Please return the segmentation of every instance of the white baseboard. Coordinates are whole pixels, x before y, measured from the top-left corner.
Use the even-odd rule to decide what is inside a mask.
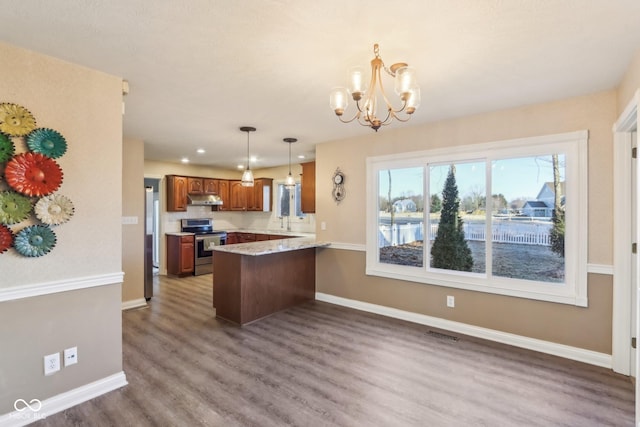
[[[138,308],[144,307],[148,306],[145,298],[142,298],[138,299],[130,300],[122,302],[122,311]]]
[[[30,407],[25,403],[28,399],[15,404],[16,411],[4,415],[0,415],[0,427],[16,427],[23,426],[42,419],[59,412],[119,388],[127,385],[126,377],[123,371],[110,376],[49,398],[40,402],[34,399],[29,401]]]
[[[330,303],[377,314],[450,331],[475,337],[519,347],[607,368],[612,368],[612,355],[565,345],[527,337],[476,326],[388,307],[335,296],[322,293],[316,293],[316,300]]]

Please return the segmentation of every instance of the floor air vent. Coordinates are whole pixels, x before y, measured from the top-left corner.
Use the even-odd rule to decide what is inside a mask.
[[[456,342],[460,339],[459,338],[455,336],[430,330],[428,333],[430,335],[437,338],[448,340]]]

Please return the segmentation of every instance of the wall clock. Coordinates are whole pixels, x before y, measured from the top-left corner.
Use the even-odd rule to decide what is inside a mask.
[[[344,183],[345,179],[344,173],[337,168],[333,175],[333,187],[332,194],[333,198],[338,204],[345,198],[346,194],[344,187]]]

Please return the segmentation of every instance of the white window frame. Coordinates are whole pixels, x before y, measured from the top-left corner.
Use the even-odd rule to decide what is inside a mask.
[[[295,196],[296,192],[294,192],[293,199],[294,197],[293,203],[290,203],[290,213],[289,218],[291,223],[309,223],[309,215],[303,212],[303,216],[296,216],[296,203],[301,203],[301,198],[296,198]],[[280,186],[285,184],[285,180],[278,180],[274,182],[274,207],[275,205],[274,214],[275,220],[279,221],[288,217],[282,216],[280,210],[280,202],[279,198]],[[298,180],[296,180],[296,186],[300,186],[301,182]]]
[[[431,150],[372,157],[367,158],[366,241],[366,274],[402,280],[503,295],[588,307],[587,290],[587,239],[588,223],[587,184],[588,130],[565,133],[485,143]],[[561,284],[492,276],[485,274],[431,269],[425,245],[424,267],[404,266],[379,262],[378,234],[378,218],[379,172],[387,169],[424,167],[423,194],[425,198],[424,223],[426,228],[428,211],[428,163],[453,163],[480,159],[488,161],[540,155],[548,155],[552,153],[562,153],[566,155],[565,174],[567,201],[565,241],[565,283]],[[491,193],[490,166],[487,172],[487,194]],[[487,251],[492,244],[488,240]],[[487,204],[492,198],[488,195]]]

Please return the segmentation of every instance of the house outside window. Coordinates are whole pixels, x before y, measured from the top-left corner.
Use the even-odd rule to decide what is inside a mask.
[[[587,236],[587,181],[586,177],[587,131],[434,150],[367,158],[367,274],[471,290],[586,306],[587,241],[582,236]]]

